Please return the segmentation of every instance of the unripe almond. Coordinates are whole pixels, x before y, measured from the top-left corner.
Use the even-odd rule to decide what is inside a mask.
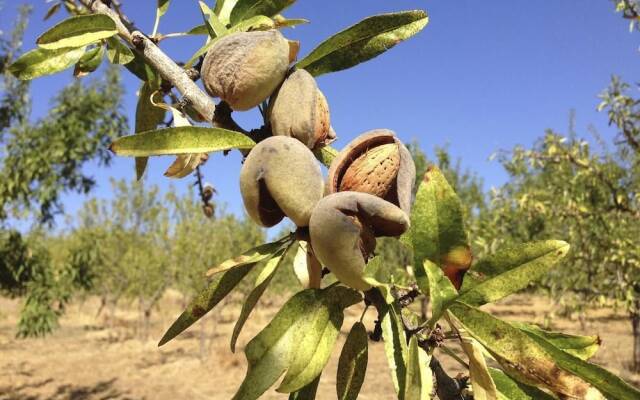
[[[318,88],[315,79],[307,71],[300,69],[290,74],[270,101],[268,115],[273,135],[294,137],[312,149],[326,144],[331,132],[329,107],[325,97]]]
[[[370,194],[358,192],[341,192],[332,194],[324,198],[316,205],[311,217],[309,227],[311,242],[315,254],[320,262],[330,270],[343,283],[357,290],[368,290],[370,285],[363,276],[366,265],[376,246],[376,237],[383,236],[399,236],[409,228],[409,219],[405,212],[393,204]]]
[[[320,167],[312,152],[300,142],[293,138],[277,136],[273,136],[260,142],[251,150],[242,167],[240,177],[241,192],[244,204],[248,214],[257,223],[266,227],[274,226],[287,216],[299,227],[308,226],[311,214],[318,201],[322,198],[324,190],[324,181]]]
[[[208,52],[203,62],[201,74],[205,88],[210,95],[220,98],[228,103],[235,110],[247,110],[258,105],[269,97],[283,81],[289,66],[290,44],[277,30],[240,32],[224,36],[215,43]]]

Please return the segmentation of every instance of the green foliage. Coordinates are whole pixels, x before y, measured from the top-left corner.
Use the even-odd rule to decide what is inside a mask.
[[[356,322],[352,327],[348,335],[340,355],[336,379],[336,383],[337,396],[339,400],[356,400],[364,380],[368,362],[368,337],[366,327],[360,322]]]
[[[423,29],[429,21],[425,11],[417,10],[373,16],[365,19],[357,24],[350,27],[326,40],[310,53],[296,64],[297,67],[305,69],[314,76],[347,69],[376,57],[402,41],[411,37]]]
[[[36,41],[37,45],[42,49],[51,50],[56,50],[66,48],[79,48],[113,36],[117,33],[115,22],[109,17],[105,15],[99,15],[92,14],[71,17],[59,23],[41,35]]]
[[[241,133],[219,128],[187,127],[176,127],[147,132],[121,138],[114,141],[110,148],[115,154],[123,156],[133,156],[137,157],[159,155],[185,154],[221,151],[233,149],[249,149],[255,144],[251,139]]]
[[[296,392],[315,380],[321,372],[329,358],[344,318],[343,309],[362,300],[361,296],[355,291],[339,286],[332,286],[321,290],[310,289],[300,292],[287,302],[264,330],[248,343],[245,351],[249,365],[247,374],[234,399],[257,399],[285,373],[284,378],[277,390],[284,393]]]
[[[3,178],[0,182],[0,221],[11,214],[18,217],[31,212],[42,221],[50,223],[55,215],[63,210],[59,199],[61,194],[68,191],[87,193],[95,185],[93,179],[82,171],[82,166],[91,160],[97,160],[98,164],[108,165],[111,158],[106,146],[113,138],[127,131],[127,121],[121,112],[121,99],[123,92],[118,71],[110,69],[103,78],[84,84],[78,81],[68,86],[57,95],[46,117],[32,124],[26,123],[13,126],[4,133],[4,145],[0,151],[0,159]]]

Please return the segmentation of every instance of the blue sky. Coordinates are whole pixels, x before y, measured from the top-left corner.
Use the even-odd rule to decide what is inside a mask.
[[[634,83],[640,66],[639,35],[629,33],[627,22],[614,12],[612,2],[605,0],[507,1],[329,0],[325,1],[299,0],[283,14],[290,18],[305,17],[312,23],[283,31],[288,38],[302,41],[301,55],[306,54],[325,38],[370,15],[399,10],[426,9],[431,21],[421,33],[377,58],[349,70],[322,76],[317,81],[330,103],[332,122],[340,138],[335,146],[342,147],[361,132],[376,128],[391,128],[405,141],[417,140],[430,155],[435,145],[448,145],[453,157],[461,157],[464,165],[484,179],[486,188],[502,184],[507,177],[499,164],[488,159],[493,152],[520,144],[529,145],[549,128],[566,133],[570,110],[576,110],[576,128],[579,134],[588,135],[587,129],[591,124],[608,140],[616,133],[607,124],[606,114],[596,112],[597,96],[608,84],[612,73]],[[219,190],[218,202],[227,203],[229,211],[243,213],[238,187],[239,155],[223,156],[215,154],[203,170],[206,176]],[[161,33],[184,31],[202,22],[196,0],[174,0],[160,26]],[[33,84],[35,118],[45,115],[50,97],[73,78],[68,72],[36,80]],[[133,159],[116,159],[109,170],[88,166],[86,170],[98,180],[96,196],[110,197],[109,178],[133,178]],[[155,13],[155,0],[122,0],[124,10],[139,27],[150,33]],[[64,15],[42,23],[48,5],[42,0],[30,0],[35,10],[25,40],[25,51],[34,46],[35,38]],[[203,43],[200,38],[164,40],[162,47],[175,59],[184,61]],[[162,174],[172,159],[159,158],[152,160],[146,181],[167,188],[170,182],[183,191],[193,180],[168,181]],[[125,70],[124,75],[127,92],[125,107],[133,122],[138,81]],[[13,21],[18,1],[5,1],[0,14],[0,26],[6,31],[8,21]],[[237,120],[247,129],[259,126],[257,112],[236,113]],[[68,213],[77,210],[84,200],[84,196],[68,195],[64,201]]]

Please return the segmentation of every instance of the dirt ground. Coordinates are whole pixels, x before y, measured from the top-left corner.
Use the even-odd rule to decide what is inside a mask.
[[[276,304],[260,303],[241,335],[236,355],[230,352],[229,341],[235,319],[239,313],[239,306],[227,306],[211,313],[205,320],[160,349],[155,344],[180,311],[180,299],[170,293],[161,302],[161,311],[155,313],[148,340],[141,339],[135,309],[118,309],[114,318],[95,317],[99,306],[97,299],[90,299],[71,306],[61,322],[61,329],[45,339],[15,340],[16,325],[20,304],[15,300],[0,299],[0,400],[28,400],[61,399],[82,400],[115,399],[230,399],[246,373],[246,361],[242,350],[244,346],[273,316],[277,310]],[[593,361],[607,367],[634,385],[640,385],[640,375],[630,373],[627,368],[632,346],[630,325],[623,315],[609,310],[589,310],[584,331],[578,321],[567,318],[553,318],[553,328],[575,333],[599,334],[604,341]],[[394,395],[382,343],[370,343],[367,375],[360,399],[391,399]],[[488,309],[501,317],[542,324],[554,306],[543,298],[521,295],[514,296]],[[362,308],[354,307],[348,311],[338,344],[321,380],[318,399],[335,399],[335,377],[340,349],[348,331],[361,312]],[[438,357],[453,375],[457,372],[455,361],[442,354]],[[371,329],[376,313],[370,309],[364,323]],[[282,399],[287,397],[272,390],[265,395],[264,399]]]

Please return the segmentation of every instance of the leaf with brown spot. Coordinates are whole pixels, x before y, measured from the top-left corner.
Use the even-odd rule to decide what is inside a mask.
[[[467,235],[464,225],[464,215],[460,200],[441,172],[437,167],[432,166],[428,170],[418,190],[411,215],[411,227],[408,233],[403,236],[402,241],[410,245],[414,252],[414,263],[416,279],[420,290],[425,294],[429,294],[429,284],[426,271],[423,266],[424,260],[428,260],[442,268],[457,289],[459,289],[463,277],[471,262],[471,254],[469,249]]]
[[[587,362],[559,349],[549,342],[529,335],[508,323],[480,310],[460,302],[455,302],[449,309],[472,337],[485,347],[511,377],[525,384],[543,387],[560,396],[579,399],[604,399],[631,400],[640,398],[640,392],[629,385],[617,376],[596,365]]]

